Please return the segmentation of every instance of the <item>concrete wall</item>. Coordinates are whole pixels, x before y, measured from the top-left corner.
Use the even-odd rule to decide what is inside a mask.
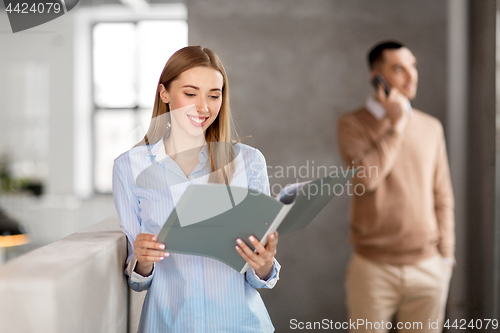
[[[119,229],[117,220],[113,219],[88,228],[47,246],[34,251],[0,266],[0,332],[35,332],[40,333],[93,332],[126,332],[128,325],[128,288],[123,272],[127,252],[126,237]]]
[[[361,105],[371,91],[368,81],[366,54],[370,47],[379,40],[393,38],[406,43],[418,58],[420,82],[418,94],[414,106],[446,122],[447,84],[447,1],[342,0],[276,1],[188,0],[189,42],[194,45],[204,45],[216,51],[223,60],[229,77],[232,108],[242,136],[253,135],[246,142],[260,149],[267,158],[272,185],[296,181],[292,174],[285,178],[276,178],[280,166],[309,166],[309,180],[312,176],[312,166],[343,165],[337,150],[335,122],[340,115]],[[344,303],[344,275],[350,252],[348,218],[349,198],[344,196],[334,200],[306,230],[280,238],[277,257],[283,265],[280,281],[273,290],[261,292],[278,332],[288,331],[291,318],[301,321],[318,321],[326,318],[342,322],[347,318]]]

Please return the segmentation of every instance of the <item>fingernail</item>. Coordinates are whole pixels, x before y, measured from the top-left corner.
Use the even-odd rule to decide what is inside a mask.
[[[160,260],[163,260],[164,258],[165,257],[160,257]]]
[[[242,241],[241,239],[237,239],[236,241],[239,245],[240,243],[241,245]]]
[[[238,251],[241,249],[237,246],[235,246],[235,249]]]
[[[157,240],[157,237],[153,236],[152,240],[155,241]]]
[[[270,234],[269,238],[272,239],[276,238],[275,237],[274,234]]]
[[[164,249],[165,247],[165,245],[164,244],[160,244],[159,247],[160,249]]]
[[[254,241],[256,239],[252,236],[250,236],[249,239],[250,241]]]
[[[166,251],[164,254],[165,257],[168,257],[169,255],[168,251],[167,253]]]

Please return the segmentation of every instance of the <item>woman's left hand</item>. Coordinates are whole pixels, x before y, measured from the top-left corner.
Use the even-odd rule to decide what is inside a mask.
[[[272,274],[273,270],[274,257],[276,254],[276,249],[278,241],[278,231],[268,235],[268,241],[265,247],[253,236],[249,236],[249,240],[256,250],[256,253],[240,239],[237,239],[237,243],[236,250],[241,256],[255,271],[258,277],[263,280],[268,280]]]

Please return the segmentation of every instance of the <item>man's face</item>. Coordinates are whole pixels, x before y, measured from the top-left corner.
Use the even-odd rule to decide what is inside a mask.
[[[378,74],[382,74],[392,88],[396,88],[405,96],[410,100],[414,99],[417,91],[418,75],[416,64],[416,59],[410,50],[405,47],[398,49],[387,49],[382,52],[382,61],[373,69],[372,74],[374,76]]]

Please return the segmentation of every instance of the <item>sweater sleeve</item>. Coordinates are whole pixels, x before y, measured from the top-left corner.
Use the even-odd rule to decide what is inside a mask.
[[[446,146],[442,127],[440,127],[441,130],[439,140],[438,152],[434,183],[434,188],[435,210],[440,236],[440,241],[438,245],[438,249],[443,256],[454,260],[455,240],[454,206],[454,199],[450,176],[449,166],[447,157]]]
[[[404,136],[390,129],[374,141],[359,122],[354,119],[352,115],[348,115],[340,118],[337,125],[338,141],[340,152],[346,164],[355,168],[360,168],[357,175],[353,178],[353,183],[363,184],[367,192],[375,191],[379,185],[390,173],[401,149]],[[374,178],[367,176],[374,167],[376,171]]]

